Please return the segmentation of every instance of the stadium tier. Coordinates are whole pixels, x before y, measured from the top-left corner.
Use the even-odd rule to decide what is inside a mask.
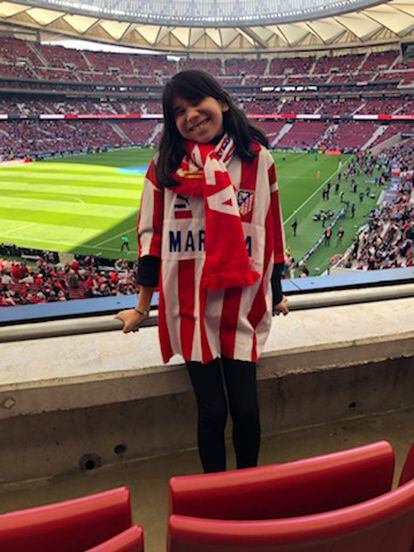
[[[0,133],[1,137],[0,156],[7,160],[20,157],[106,148],[157,144],[160,136],[159,118],[151,119],[151,115],[161,115],[160,92],[164,81],[179,70],[199,67],[207,70],[238,96],[241,107],[252,117],[275,119],[274,123],[264,125],[274,147],[289,148],[319,147],[346,150],[379,145],[402,131],[409,132],[413,129],[405,124],[413,114],[412,84],[414,77],[411,62],[403,62],[397,50],[338,55],[308,55],[254,59],[203,59],[179,57],[172,59],[164,55],[145,55],[95,52],[42,44],[3,37],[0,41]],[[109,119],[93,123],[86,121],[49,121],[60,116]],[[120,118],[128,119],[128,115],[146,117],[148,121],[120,122]],[[389,117],[404,118],[403,122],[388,121]],[[286,118],[286,124],[277,123],[277,118]],[[359,123],[370,116],[372,121]]]
[[[380,77],[409,80],[412,76],[412,64],[400,61],[399,50],[361,54],[348,54],[333,56],[308,56],[281,58],[245,59],[182,59],[172,60],[164,55],[143,55],[80,51],[59,46],[50,46],[3,37],[0,42],[0,77],[15,77],[33,80],[53,80],[64,81],[150,85],[160,84],[163,78],[171,76],[179,70],[201,67],[230,84],[246,84],[245,78],[254,78],[256,83],[269,83],[268,77],[284,77],[281,83],[326,83],[329,78],[342,79],[341,81],[375,80]]]

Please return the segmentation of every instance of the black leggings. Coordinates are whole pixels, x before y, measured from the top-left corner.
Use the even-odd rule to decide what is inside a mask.
[[[226,387],[229,407],[233,423],[233,441],[238,469],[257,466],[260,443],[260,430],[259,411],[256,386],[256,364],[252,362],[236,360],[220,357],[205,365],[199,362],[187,361],[186,363],[195,393],[198,410],[198,445],[201,462],[205,473],[224,471],[226,467],[225,440],[224,436],[228,410],[225,389]]]

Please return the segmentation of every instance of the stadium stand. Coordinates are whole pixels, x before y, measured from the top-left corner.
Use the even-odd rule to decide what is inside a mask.
[[[356,237],[352,246],[340,261],[340,266],[362,270],[375,270],[388,268],[409,267],[414,265],[413,245],[414,233],[413,223],[414,213],[413,180],[414,176],[414,158],[410,141],[403,141],[382,154],[387,156],[389,165],[398,164],[402,177],[394,198],[390,201],[385,201],[370,213],[368,224]]]
[[[7,87],[11,86],[16,92],[3,93],[0,99],[0,111],[8,116],[33,117],[35,121],[5,119],[0,122],[1,145],[0,156],[6,159],[77,151],[87,151],[93,148],[111,148],[134,144],[158,143],[157,121],[137,122],[135,128],[128,124],[104,123],[94,124],[98,130],[95,137],[91,126],[86,121],[76,122],[79,139],[74,139],[74,122],[38,121],[39,115],[98,115],[161,114],[161,106],[158,97],[163,81],[178,70],[201,66],[216,76],[227,87],[239,86],[241,104],[248,113],[259,115],[318,115],[323,119],[319,122],[292,122],[292,127],[275,145],[282,148],[299,147],[333,147],[346,150],[362,147],[367,143],[377,146],[397,134],[404,127],[394,124],[377,132],[379,122],[344,120],[329,126],[323,118],[388,115],[411,115],[413,102],[406,90],[398,88],[399,82],[411,83],[413,73],[408,63],[402,63],[396,50],[358,54],[283,57],[256,59],[196,59],[184,58],[172,60],[164,56],[79,51],[59,46],[50,46],[8,38],[0,41],[0,77]],[[280,90],[272,98],[262,87],[293,86],[301,90]],[[97,101],[96,86],[107,86],[107,93]],[[54,148],[48,139],[52,126],[56,140]],[[122,85],[133,86],[127,93],[121,91]],[[310,85],[319,87],[318,91],[305,89]],[[36,85],[37,96],[29,90]],[[45,99],[42,90],[52,95]],[[147,86],[155,87],[150,94]],[[356,85],[365,82],[364,89]],[[384,96],[392,91],[393,97]]]
[[[51,261],[48,252],[44,252],[33,265],[25,261],[12,261],[0,258],[0,283],[1,287],[0,306],[14,306],[26,304],[33,304],[59,302],[70,300],[123,294],[127,295],[136,293],[135,268],[131,263],[121,260],[111,267],[101,266],[102,261],[95,257],[79,257],[71,263],[62,264]]]

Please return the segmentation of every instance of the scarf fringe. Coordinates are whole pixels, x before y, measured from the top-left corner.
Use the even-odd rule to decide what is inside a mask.
[[[250,269],[238,270],[220,272],[216,272],[202,275],[200,286],[202,289],[213,290],[220,290],[224,289],[246,287],[254,285],[255,283],[260,277],[259,273]]]

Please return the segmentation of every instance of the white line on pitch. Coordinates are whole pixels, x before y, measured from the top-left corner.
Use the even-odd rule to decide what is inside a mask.
[[[135,232],[136,228],[137,227],[134,227],[130,229],[114,236],[112,236],[109,238],[103,241],[93,245],[96,247],[98,247],[112,240],[122,236],[129,233],[134,230]]]
[[[315,190],[292,214],[284,221],[283,225],[286,225],[290,220],[290,219],[298,213],[324,186],[331,178],[333,178],[336,173],[338,173],[338,169],[336,169],[336,171],[329,176],[320,186],[320,187]],[[347,159],[343,165],[342,170],[344,169],[346,165],[350,162],[350,161],[352,157],[351,155],[348,160]]]
[[[1,235],[4,236],[30,227],[36,224],[37,223],[31,223],[24,225],[10,230],[5,232],[1,232]]]
[[[77,244],[64,242],[53,240],[47,239],[27,238],[27,242],[40,242],[44,244],[55,244],[60,245],[67,246],[73,249],[80,248],[85,248],[89,249],[96,250],[96,246],[91,245]],[[121,250],[114,248],[103,247],[102,249],[108,251],[113,251],[119,253]],[[4,234],[0,233],[0,239]],[[48,249],[48,247],[43,247],[43,249]],[[134,250],[131,250],[131,253],[134,253]],[[26,238],[22,238],[22,240],[26,240]],[[21,247],[26,247],[25,245]]]

